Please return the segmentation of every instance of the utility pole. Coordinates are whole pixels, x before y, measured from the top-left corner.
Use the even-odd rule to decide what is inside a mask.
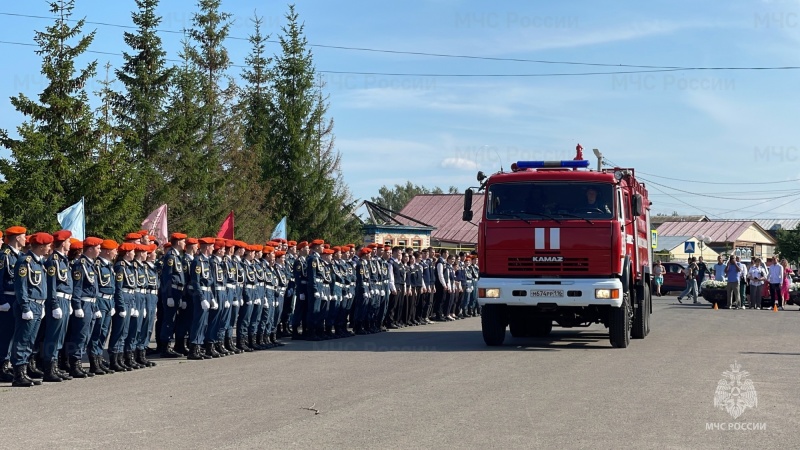
[[[593,152],[597,158],[597,171],[600,172],[602,171],[602,166],[603,156],[601,152],[597,148],[593,149]]]

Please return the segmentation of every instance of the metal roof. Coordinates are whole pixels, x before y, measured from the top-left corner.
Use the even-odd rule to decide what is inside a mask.
[[[691,236],[663,236],[659,235],[657,241],[657,247],[656,251],[670,251],[676,248],[692,238]]]
[[[436,240],[456,243],[477,244],[478,232],[478,227],[471,223],[462,221],[464,194],[423,194],[416,196],[401,210],[401,214],[411,217],[420,222],[428,224],[436,228],[430,236]],[[477,223],[483,215],[483,194],[473,194],[472,209],[474,216],[473,222]],[[414,222],[399,216],[395,218],[400,222],[410,225]]]
[[[755,221],[710,221],[706,222],[666,222],[657,228],[660,240],[663,236],[692,236],[696,237],[702,235],[709,237],[711,242],[735,242],[747,230],[754,225],[759,228],[765,233],[765,240],[760,243],[775,244],[775,241]]]
[[[800,219],[756,219],[755,222],[759,224],[759,225],[766,230],[771,231],[775,229],[791,230],[795,230],[800,223]]]
[[[650,220],[652,224],[661,224],[667,222],[694,222],[709,221],[708,217],[704,215],[687,215],[677,216],[651,215]]]

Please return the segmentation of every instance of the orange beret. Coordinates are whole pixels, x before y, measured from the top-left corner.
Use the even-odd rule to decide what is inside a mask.
[[[300,249],[307,247],[308,247],[309,243],[306,241],[301,241],[301,242],[297,244],[297,248]]]
[[[287,253],[284,251],[276,251],[274,254],[276,258],[282,257]]]
[[[170,248],[172,244],[169,242],[163,244],[164,249],[166,249]]]
[[[147,238],[151,241],[156,241],[156,236],[152,235],[147,235]]]
[[[219,240],[214,242],[214,250],[224,249],[225,248],[225,244],[224,240],[220,241]]]
[[[149,232],[148,230],[140,230],[136,232],[136,233],[140,234],[142,237],[146,236],[150,233]]]
[[[188,235],[181,233],[176,232],[171,234],[171,240],[179,240],[186,239]]]
[[[83,249],[83,242],[76,239],[75,240],[71,239],[70,238],[71,245],[71,249]]]
[[[325,241],[321,239],[316,239],[312,241],[311,244],[315,246],[320,245],[324,245],[325,243]]]
[[[148,247],[147,245],[139,244],[134,244],[136,253],[137,252],[147,252]]]
[[[116,241],[112,240],[103,240],[101,245],[101,249],[110,250],[117,249],[119,245]]]
[[[268,246],[270,245],[263,247],[263,252],[266,253],[271,253],[275,250],[273,246]]]
[[[123,243],[118,247],[120,252],[129,252],[135,250],[135,244],[131,243]]]
[[[199,241],[200,244],[209,245],[213,245],[215,242],[215,238],[211,237],[203,237],[205,238],[200,238]]]
[[[84,247],[92,247],[101,245],[103,242],[103,240],[97,237],[89,237],[84,240]]]
[[[288,241],[287,245],[290,247],[294,247],[297,246],[297,242],[295,241]]]
[[[72,236],[72,232],[68,230],[61,230],[53,234],[54,242],[62,242],[67,240]]]
[[[384,251],[391,251],[391,249],[392,247],[387,245],[383,247]]]
[[[372,252],[372,250],[368,247],[364,247],[360,250],[359,255],[362,256],[366,255]]]
[[[156,244],[150,244],[148,247],[148,253],[152,253],[156,251],[158,247]]]
[[[330,249],[334,251],[335,252],[341,252],[342,250],[343,249],[339,246],[335,246]]]
[[[328,249],[332,246],[328,243],[325,243],[324,246],[325,249]]]
[[[352,244],[347,244],[347,246],[351,248],[355,248],[356,246],[357,245],[350,243]]]
[[[331,255],[335,253],[334,250],[330,249],[324,249],[323,252],[324,255]]]
[[[50,244],[54,242],[53,236],[48,233],[38,232],[31,235],[30,240],[31,245],[45,245]]]
[[[125,240],[138,240],[142,238],[142,234],[138,233],[129,233],[125,235]]]
[[[378,244],[376,243],[371,243],[367,245],[368,248],[373,249],[377,248],[378,246]]]
[[[225,247],[228,248],[234,247],[236,243],[236,241],[232,240],[225,240]]]
[[[196,238],[191,238],[191,237],[186,239],[186,244],[189,245],[195,245],[199,243],[198,239]]]
[[[258,244],[254,244],[253,246],[253,250],[257,252],[261,252],[263,250],[263,246]]]
[[[17,235],[24,234],[28,231],[25,227],[19,226],[13,226],[6,229],[6,235]]]

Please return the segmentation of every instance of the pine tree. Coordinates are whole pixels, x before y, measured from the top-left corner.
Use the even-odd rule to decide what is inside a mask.
[[[205,235],[216,231],[202,217],[202,202],[207,194],[204,190],[211,185],[204,180],[208,175],[201,165],[203,154],[201,139],[205,122],[202,112],[202,93],[200,89],[202,76],[188,59],[190,44],[185,38],[181,55],[184,64],[175,70],[171,83],[173,88],[170,94],[165,114],[165,131],[166,141],[163,158],[173,163],[161,166],[159,175],[164,181],[156,193],[157,203],[167,203],[169,207],[169,227],[196,236]]]
[[[100,140],[96,161],[88,167],[81,178],[84,182],[81,189],[85,196],[87,234],[119,240],[126,232],[140,227],[142,215],[142,197],[146,185],[141,180],[141,165],[129,151],[122,138],[121,130],[114,118],[121,116],[115,110],[113,99],[119,95],[111,89],[113,80],[109,80],[110,63],[106,63],[106,78],[100,82],[102,87],[96,94],[102,103],[96,112],[96,127]]]
[[[155,13],[159,0],[136,0],[137,10],[132,13],[132,21],[137,28],[136,32],[124,32],[124,40],[134,53],[123,52],[124,63],[121,68],[116,70],[116,76],[124,87],[124,92],[114,96],[114,110],[121,129],[123,142],[133,156],[141,170],[140,174],[143,184],[148,187],[146,194],[140,201],[145,211],[149,211],[158,206],[155,194],[164,180],[158,174],[160,166],[172,164],[172,161],[162,159],[166,140],[163,132],[164,124],[164,105],[167,98],[171,78],[174,69],[166,67],[166,53],[163,49],[161,40],[156,31],[162,19]]]
[[[220,12],[221,0],[198,0],[199,12],[194,14],[189,35],[197,46],[187,47],[187,56],[202,78],[201,85],[201,112],[204,121],[203,132],[200,140],[203,151],[200,167],[206,172],[206,176],[196,181],[200,183],[199,188],[203,195],[197,205],[199,218],[209,223],[219,224],[228,212],[224,207],[224,191],[223,186],[227,184],[223,153],[224,147],[221,131],[226,121],[231,119],[226,114],[222,90],[226,80],[230,85],[230,80],[226,73],[231,64],[224,41],[228,34],[231,24],[231,13]]]
[[[50,3],[50,10],[56,17],[55,23],[41,31],[36,31],[34,39],[40,48],[35,52],[42,57],[42,72],[49,83],[35,101],[22,94],[11,98],[12,105],[28,119],[17,128],[20,138],[12,139],[5,130],[0,135],[0,143],[11,151],[11,159],[0,161],[0,172],[6,180],[6,198],[1,206],[6,223],[21,223],[33,230],[53,230],[57,228],[56,212],[80,200],[82,193],[80,189],[86,169],[96,160],[98,145],[97,135],[93,127],[93,116],[85,89],[86,84],[96,73],[96,60],[81,69],[76,69],[75,60],[87,51],[96,33],[81,35],[85,20],[81,19],[70,26],[75,0],[55,0]],[[69,43],[77,38],[75,45]]]
[[[294,6],[290,5],[286,18],[288,22],[280,38],[281,54],[277,56],[274,71],[274,87],[273,110],[270,116],[270,139],[264,172],[273,181],[273,193],[279,214],[288,216],[289,235],[294,238],[326,237],[330,239],[344,239],[353,236],[353,226],[345,204],[349,197],[340,180],[339,154],[334,147],[332,120],[326,119],[327,105],[319,87],[315,87],[315,70],[311,54]]]

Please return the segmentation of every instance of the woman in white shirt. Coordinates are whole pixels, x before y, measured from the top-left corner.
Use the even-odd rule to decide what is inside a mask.
[[[763,285],[766,280],[766,273],[762,267],[760,258],[755,258],[751,267],[748,272],[747,277],[749,286],[750,302],[751,309],[761,309],[761,304],[763,288]]]

